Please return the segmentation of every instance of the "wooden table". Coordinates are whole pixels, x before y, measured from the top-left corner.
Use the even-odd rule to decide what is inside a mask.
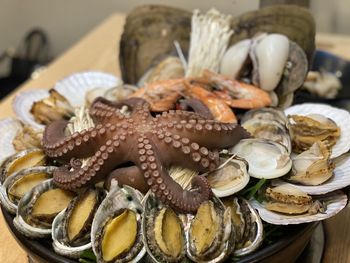
[[[38,78],[30,80],[23,85],[13,94],[4,99],[0,104],[0,119],[6,117],[14,115],[11,109],[11,103],[14,95],[18,92],[31,89],[40,88],[49,88],[53,86],[55,82],[70,74],[78,71],[91,70],[99,70],[119,75],[118,54],[119,40],[122,30],[125,16],[120,14],[115,14],[109,18],[61,56],[49,65],[47,69],[40,74]],[[333,218],[326,221],[324,225],[327,233],[327,241],[326,250],[324,256],[324,262],[350,262],[350,223],[350,208],[348,207],[338,215]],[[15,263],[27,262],[26,255],[13,238],[8,230],[2,217],[0,217],[0,262]],[[321,34],[317,36],[317,45],[334,53],[350,59],[350,37]]]

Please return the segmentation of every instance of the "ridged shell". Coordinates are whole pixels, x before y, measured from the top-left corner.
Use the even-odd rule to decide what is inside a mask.
[[[350,114],[348,111],[323,104],[311,103],[305,103],[303,104],[295,105],[285,110],[285,115],[302,115],[304,116],[312,114],[320,114],[334,121],[340,129],[340,137],[336,144],[332,147],[332,151],[331,158],[337,157],[344,153],[348,152],[350,148]]]
[[[39,89],[35,90],[31,90],[22,92],[18,94],[17,94],[12,103],[13,110],[18,118],[24,123],[29,125],[39,130],[43,130],[45,126],[41,124],[36,122],[33,115],[32,115],[30,111],[32,107],[33,103],[41,100],[47,97],[49,97],[49,91],[47,90],[42,89]]]
[[[53,241],[52,245],[56,253],[65,256],[78,259],[81,255],[83,251],[90,249],[92,247],[91,242],[88,243],[84,245],[75,247],[67,246],[60,242],[59,240],[61,240],[63,235],[63,225],[62,223],[64,218],[66,214],[65,213],[66,209],[62,211],[55,217],[55,218],[52,225],[52,237]]]
[[[96,88],[104,88],[107,90],[122,84],[122,81],[117,77],[111,74],[102,72],[94,71],[87,71],[73,74],[63,79],[56,83],[54,89],[67,99],[73,107],[83,106],[85,103],[85,94],[90,90]]]
[[[1,203],[10,213],[15,214],[16,214],[17,210],[17,205],[11,201],[8,195],[8,191],[9,189],[15,182],[28,175],[36,173],[45,173],[51,175],[56,168],[57,167],[51,166],[36,166],[38,167],[27,168],[19,171],[7,177],[2,186],[0,186],[0,199]]]
[[[120,42],[119,61],[123,80],[127,83],[136,84],[141,77],[153,66],[169,55],[176,55],[176,49],[173,41],[178,42],[186,57],[188,51],[191,26],[191,13],[187,11],[170,7],[158,5],[146,5],[133,9],[127,16]]]
[[[16,151],[12,143],[14,139],[18,132],[22,131],[22,126],[20,122],[17,120],[13,118],[8,118],[0,120],[0,146],[1,144],[0,151],[0,166],[4,160],[10,156],[16,153]]]
[[[274,212],[270,211],[263,207],[264,206],[255,200],[250,201],[251,205],[256,209],[257,209],[262,220],[271,224],[280,225],[300,224],[305,223],[324,220],[328,218],[332,217],[338,213],[346,206],[348,198],[342,191],[336,191],[324,196],[321,196],[316,199],[322,202],[326,202],[327,208],[324,213],[319,213],[312,215],[307,214],[295,215],[287,215]]]
[[[274,6],[264,8],[254,11],[248,12],[236,17],[232,21],[231,26],[235,33],[232,36],[230,45],[234,44],[243,39],[251,38],[257,33],[262,32],[283,34],[303,48],[309,60],[311,60],[315,47],[315,22],[311,13],[306,9],[301,7],[289,5],[272,5]]]

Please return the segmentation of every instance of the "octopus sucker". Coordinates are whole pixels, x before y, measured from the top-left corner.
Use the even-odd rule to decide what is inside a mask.
[[[211,189],[205,178],[201,176],[195,177],[192,182],[192,187],[190,191],[185,190],[170,177],[167,170],[172,165],[178,165],[204,172],[215,169],[219,163],[219,150],[234,146],[239,140],[249,137],[249,133],[243,128],[236,124],[226,124],[206,118],[196,113],[181,111],[172,111],[153,117],[150,111],[150,104],[142,98],[132,98],[116,103],[98,97],[91,106],[90,111],[96,126],[87,130],[67,136],[63,132],[68,122],[56,121],[46,127],[44,134],[43,145],[45,153],[51,157],[67,161],[73,158],[90,157],[88,162],[83,168],[71,161],[75,165],[66,164],[56,170],[53,176],[56,183],[64,189],[75,190],[97,182],[114,178],[122,183],[144,190],[149,188],[166,204],[179,211],[192,213],[196,211],[201,203],[211,198]],[[120,165],[129,162],[134,163],[136,167],[116,168]],[[120,109],[127,105],[127,113]],[[123,177],[128,179],[123,181]]]

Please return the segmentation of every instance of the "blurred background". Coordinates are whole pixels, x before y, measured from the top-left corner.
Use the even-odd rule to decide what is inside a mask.
[[[40,59],[43,64],[58,56],[111,14],[117,12],[127,12],[137,5],[152,3],[171,5],[190,10],[200,7],[204,11],[214,6],[220,11],[234,15],[259,8],[259,0],[226,0],[206,1],[195,0],[190,1],[186,0],[151,1],[139,0],[117,1],[119,0],[62,0],[58,1],[36,0],[27,1],[19,0],[0,0],[0,77],[9,76],[11,69],[11,60],[4,58],[8,55],[12,56],[15,54],[23,56],[28,54],[24,41],[25,36],[33,29],[38,28],[42,29],[45,33],[47,39],[42,39],[41,32],[36,32],[38,51],[41,54],[31,54],[31,56],[41,55]],[[350,4],[349,0],[308,0],[302,1],[294,0],[309,7],[315,18],[318,32],[328,32],[342,34],[350,34]],[[32,39],[28,39],[26,44],[35,45],[31,43]],[[27,76],[19,76],[23,79]],[[266,2],[275,2],[267,0]]]

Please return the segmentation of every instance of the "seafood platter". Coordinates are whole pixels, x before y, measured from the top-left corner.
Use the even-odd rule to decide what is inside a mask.
[[[47,244],[55,253],[73,261],[89,262],[218,262],[242,260],[267,246],[268,229],[277,228],[282,232],[290,226],[320,221],[336,215],[347,205],[347,195],[341,190],[350,185],[350,115],[347,111],[327,105],[310,103],[292,105],[294,93],[305,81],[314,49],[315,24],[309,12],[302,8],[291,6],[272,6],[235,17],[214,10],[190,12],[165,6],[141,6],[128,14],[120,42],[120,76],[99,72],[78,72],[60,80],[50,89],[33,90],[17,94],[12,103],[17,117],[0,120],[0,150],[1,172],[0,200],[5,213],[11,214],[14,227],[22,236]]]

